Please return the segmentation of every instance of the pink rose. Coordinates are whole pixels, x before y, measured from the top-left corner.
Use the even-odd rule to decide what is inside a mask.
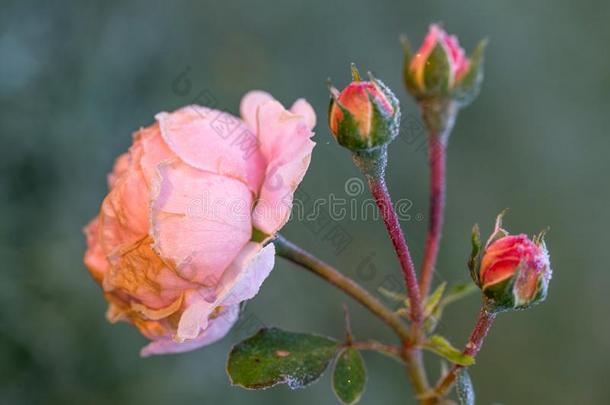
[[[103,201],[99,215],[85,228],[88,246],[84,260],[93,277],[102,287],[109,304],[107,316],[111,322],[123,320],[133,323],[152,342],[141,351],[143,356],[192,350],[216,341],[226,335],[237,319],[240,303],[255,296],[274,264],[274,245],[262,245],[287,222],[291,211],[293,194],[308,168],[314,143],[310,140],[316,118],[312,106],[300,98],[288,111],[268,93],[253,91],[244,96],[240,105],[241,119],[226,113],[194,105],[173,112],[156,114],[156,123],[135,133],[133,143],[128,152],[118,157],[108,179],[109,193]]]

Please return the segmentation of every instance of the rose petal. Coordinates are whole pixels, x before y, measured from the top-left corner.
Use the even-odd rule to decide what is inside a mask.
[[[218,302],[222,305],[234,305],[253,298],[258,292],[263,282],[269,275],[274,266],[275,260],[275,246],[271,243],[264,247],[260,243],[249,242],[240,253],[236,259],[226,271],[221,279],[217,290]]]
[[[242,250],[234,261],[224,273],[217,287],[214,301],[210,302],[201,296],[194,294],[189,305],[180,318],[177,333],[177,339],[181,341],[196,338],[202,329],[206,329],[208,325],[208,319],[218,307],[225,307],[239,304],[254,297],[258,292],[263,282],[267,278],[274,266],[275,252],[274,244],[270,244],[263,248],[259,243],[249,242]]]
[[[181,160],[195,168],[212,173],[235,178],[247,184],[251,191],[256,193],[260,187],[264,165],[264,160],[258,150],[256,135],[239,119],[228,113],[193,105],[185,107],[170,114],[163,112],[156,115],[162,136],[168,146]]]
[[[305,119],[284,109],[281,104],[275,101],[269,101],[259,107],[258,115],[259,129],[258,136],[262,153],[268,162],[264,180],[253,215],[253,223],[256,228],[270,235],[278,231],[287,221],[292,207],[293,194],[303,177],[309,165],[312,150],[315,144],[310,139],[313,134]]]
[[[314,110],[310,104],[304,99],[297,99],[293,104],[290,109],[291,112],[295,114],[300,115],[304,118],[309,128],[312,129],[316,126],[316,115]]]
[[[237,320],[239,315],[239,306],[235,305],[225,309],[218,317],[210,321],[209,326],[200,336],[195,339],[186,341],[181,343],[177,343],[170,338],[163,338],[152,342],[143,348],[140,353],[142,357],[164,354],[185,352],[194,350],[204,346],[209,345],[223,338],[230,330]]]
[[[105,273],[108,267],[108,262],[99,242],[99,220],[96,216],[84,229],[87,241],[87,249],[84,258],[84,262],[87,267],[94,278],[98,283],[102,282]]]
[[[257,122],[257,117],[258,107],[266,102],[274,99],[269,93],[259,90],[253,90],[244,95],[240,103],[240,115],[251,131],[256,134],[258,125]]]
[[[181,162],[159,165],[156,189],[157,194],[152,196],[151,213],[151,235],[155,242],[155,249],[162,257],[175,263],[181,276],[186,279],[207,286],[216,286],[223,271],[227,268],[250,238],[252,229],[251,218],[252,196],[248,189],[242,182],[193,168]]]

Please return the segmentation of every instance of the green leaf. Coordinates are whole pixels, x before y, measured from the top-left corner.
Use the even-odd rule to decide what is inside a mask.
[[[469,283],[463,283],[454,285],[450,288],[445,296],[441,301],[439,306],[443,308],[479,290],[477,286],[473,284]]]
[[[461,405],[475,405],[475,395],[471,379],[466,369],[462,369],[458,372],[456,388],[458,398]]]
[[[448,283],[444,282],[439,285],[431,295],[426,299],[424,307],[424,318],[431,316],[435,311],[439,305],[447,284]]]
[[[347,405],[355,404],[359,401],[365,389],[366,377],[366,371],[363,359],[359,351],[352,348],[345,348],[338,356],[335,365],[332,383],[333,389],[340,402]]]
[[[287,384],[291,389],[302,388],[316,381],[323,373],[338,349],[339,343],[333,339],[312,334],[295,333],[283,331],[277,328],[263,328],[251,337],[235,345],[229,355],[227,370],[232,384],[250,389],[263,389],[279,384]]]
[[[431,351],[458,365],[467,366],[474,364],[474,358],[464,354],[459,350],[453,346],[443,337],[439,335],[434,335],[429,337],[428,341],[423,346],[423,348]]]
[[[446,290],[446,283],[442,283],[427,300],[424,311],[425,321],[425,326],[427,333],[432,333],[435,329],[443,314],[445,307],[454,302],[478,290],[477,286],[471,283],[454,285],[448,290],[444,297],[442,297],[442,293]]]
[[[401,302],[406,303],[407,306],[408,304],[408,298],[406,295],[394,292],[387,289],[383,287],[378,287],[378,291],[387,298],[397,302]]]

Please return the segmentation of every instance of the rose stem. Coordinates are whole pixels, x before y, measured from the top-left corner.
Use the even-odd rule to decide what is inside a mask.
[[[405,347],[412,339],[410,331],[398,316],[386,307],[367,291],[354,281],[337,270],[278,234],[274,242],[278,255],[310,271],[340,289],[353,298],[392,328],[399,337]],[[410,378],[417,394],[423,394],[429,389],[420,354],[416,353],[419,349],[411,348],[405,348],[400,355],[406,363]]]
[[[420,279],[420,289],[422,297],[427,297],[430,290],[433,274],[438,254],[443,223],[443,214],[445,202],[445,187],[446,150],[444,142],[437,136],[430,134],[428,138],[429,142],[430,187],[429,213],[430,217],[428,228],[428,233],[426,241],[424,257]]]
[[[498,313],[496,312],[488,310],[484,304],[480,312],[477,322],[463,351],[464,354],[474,357],[477,355]],[[434,389],[434,392],[440,397],[444,396],[452,386],[457,376],[458,371],[464,366],[454,365],[452,369],[442,378]]]
[[[339,272],[339,271],[283,237],[284,236],[278,235],[274,241],[277,255],[289,260],[314,273],[346,293],[365,307],[382,320],[395,331],[402,341],[408,341],[411,337],[408,327],[404,324],[400,317],[387,308],[376,298],[353,280]]]

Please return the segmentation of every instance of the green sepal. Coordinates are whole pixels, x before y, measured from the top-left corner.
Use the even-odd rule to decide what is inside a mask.
[[[428,56],[428,57],[425,63],[423,74],[424,88],[422,92],[425,96],[433,98],[447,96],[449,92],[450,64],[447,53],[443,46],[439,42],[435,46]]]
[[[391,114],[387,112],[379,100],[367,91],[367,94],[372,106],[372,117],[371,130],[369,137],[370,148],[379,147],[390,143],[398,136],[400,129],[400,108],[399,101],[390,89],[380,80],[374,77],[369,73],[370,81],[383,93],[390,104],[393,111]]]
[[[343,115],[342,119],[338,122],[337,133],[335,136],[338,143],[342,146],[350,150],[366,150],[371,148],[370,143],[370,137],[361,135],[358,123],[350,111],[337,100],[333,98],[331,98],[329,109],[330,112],[335,104],[339,107]]]
[[[484,75],[484,69],[483,65],[484,59],[484,52],[488,42],[486,39],[480,41],[470,56],[470,64],[468,72],[462,77],[454,91],[453,97],[461,106],[465,106],[471,103],[479,94]]]
[[[422,347],[439,355],[451,362],[463,366],[469,366],[475,363],[474,357],[465,354],[458,349],[451,345],[451,343],[443,337],[439,335],[431,335]]]
[[[486,302],[486,306],[491,310],[498,312],[510,310],[514,309],[515,305],[515,298],[513,293],[513,289],[516,278],[514,274],[513,276],[484,288],[482,290],[487,299]]]
[[[475,394],[473,386],[472,381],[468,372],[465,368],[458,371],[456,386],[457,395],[460,405],[475,405]]]
[[[338,350],[340,345],[336,340],[318,335],[288,332],[275,328],[263,328],[251,337],[235,345],[228,356],[227,369],[232,385],[239,386],[249,389],[264,389],[279,384],[286,384],[293,389],[302,388],[318,380]]]
[[[332,380],[332,387],[338,399],[342,404],[349,405],[357,403],[361,398],[364,392],[366,383],[366,370],[363,358],[358,350],[348,347],[339,352],[335,363]]]
[[[477,286],[480,286],[479,268],[480,266],[480,254],[481,250],[480,231],[477,223],[473,227],[471,235],[471,251],[469,259],[467,263],[470,273],[471,278]]]
[[[410,67],[413,56],[412,49],[410,43],[406,37],[402,37],[401,40],[403,47],[404,58],[403,69],[403,77],[406,88],[411,93],[414,98],[419,99],[421,95],[421,90],[418,85],[411,71],[411,67]]]
[[[497,215],[493,232],[488,239],[485,245],[485,249],[494,242],[500,239],[509,235],[508,231],[502,228],[502,224],[503,218],[507,211],[506,208]]]

